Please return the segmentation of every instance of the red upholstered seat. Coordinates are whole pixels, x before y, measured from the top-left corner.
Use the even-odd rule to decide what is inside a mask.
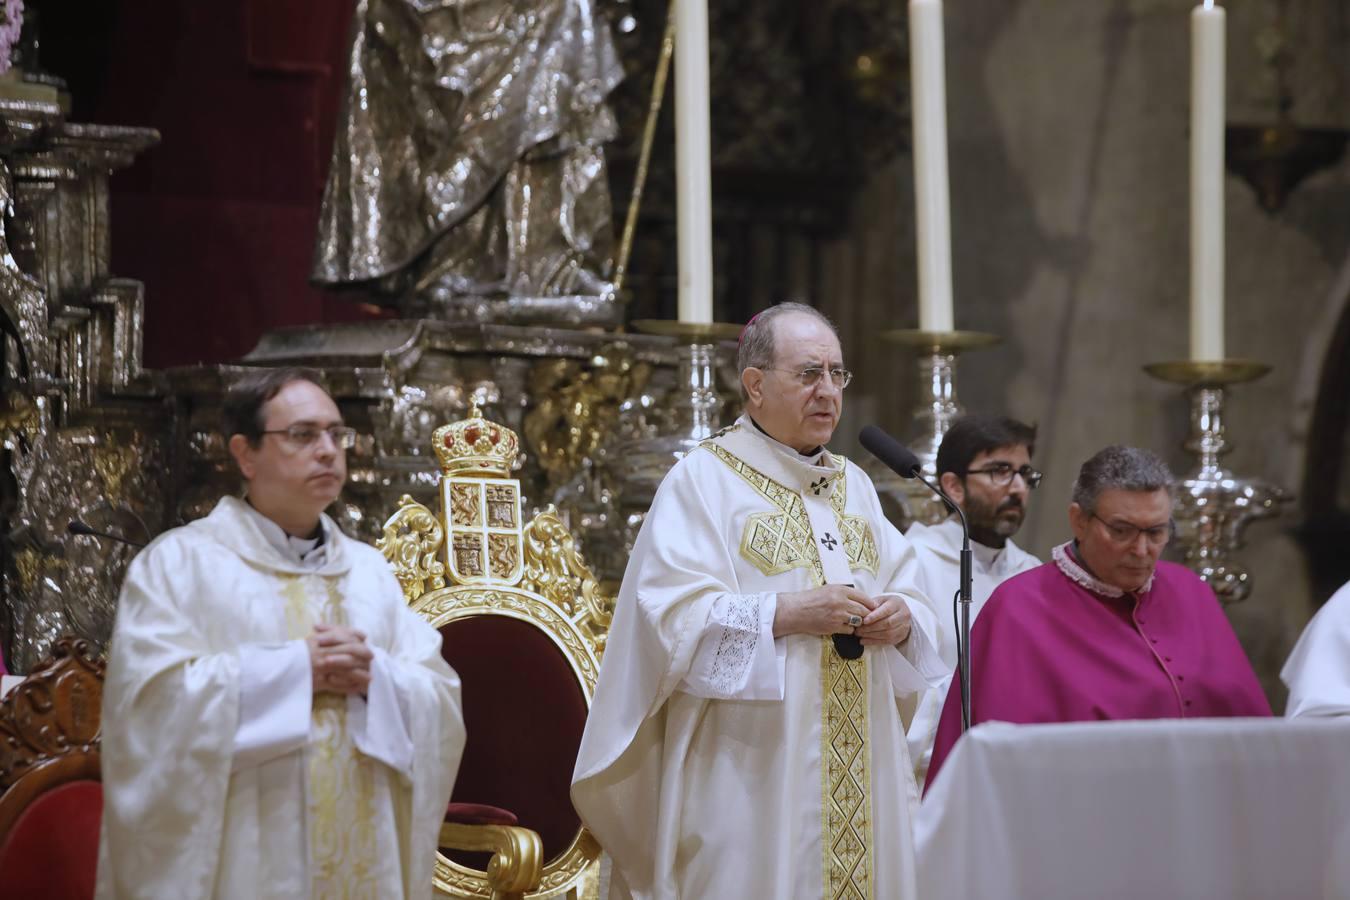
[[[513,826],[518,825],[518,818],[509,811],[483,804],[449,802],[444,822],[467,825],[500,825]]]
[[[581,684],[564,654],[545,632],[525,621],[499,615],[477,616],[453,620],[442,627],[444,657],[461,677],[467,742],[452,798],[454,804],[487,804],[514,815],[520,825],[540,833],[545,864],[566,851],[582,826],[570,800],[570,783],[588,710]],[[442,850],[459,864],[483,868],[481,856]]]
[[[41,794],[27,806],[14,825],[0,850],[0,895],[9,900],[88,900],[94,896],[103,794],[98,781],[81,780],[66,783]]]

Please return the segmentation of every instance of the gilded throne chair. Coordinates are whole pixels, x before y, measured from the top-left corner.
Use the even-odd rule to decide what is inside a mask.
[[[570,781],[594,689],[611,608],[576,549],[571,535],[552,507],[523,523],[519,480],[510,477],[520,444],[514,431],[484,419],[475,404],[466,420],[440,427],[432,437],[439,468],[437,512],[404,495],[377,544],[391,564],[411,607],[442,632],[444,657],[460,676],[467,742],[441,837],[434,880],[438,893],[454,897],[497,898],[596,895],[600,849],[570,804]]]

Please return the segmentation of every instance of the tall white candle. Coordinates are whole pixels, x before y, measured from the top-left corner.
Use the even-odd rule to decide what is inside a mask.
[[[952,280],[945,88],[943,24],[943,6],[941,0],[909,0],[914,173],[916,209],[920,329],[935,331],[953,330]]]
[[[1224,356],[1224,181],[1225,69],[1225,11],[1207,0],[1191,13],[1192,57],[1191,109],[1190,202],[1191,224],[1190,347],[1192,360],[1222,360]]]
[[[675,50],[676,147],[678,271],[678,317],[682,323],[711,323],[713,308],[712,206],[711,193],[709,56],[707,0],[678,0],[675,4],[676,25]]]

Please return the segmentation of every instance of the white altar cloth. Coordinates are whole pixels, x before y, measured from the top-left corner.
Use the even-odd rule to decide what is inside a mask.
[[[963,737],[922,803],[916,829],[920,896],[947,900],[1021,898],[1029,900],[1133,898],[1350,898],[1350,720],[1212,719],[1034,725],[984,724]]]

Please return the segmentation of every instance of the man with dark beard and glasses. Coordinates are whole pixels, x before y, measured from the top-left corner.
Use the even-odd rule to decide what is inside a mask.
[[[1041,474],[1030,466],[1037,429],[1007,417],[972,415],[957,419],[945,434],[935,463],[942,488],[963,509],[969,525],[973,555],[971,620],[1002,581],[1041,564],[1038,559],[1015,545],[1011,539],[1023,523],[1029,494],[1039,483]],[[940,610],[949,610],[960,583],[959,552],[963,543],[960,520],[954,515],[935,525],[916,524],[905,534],[918,550],[924,592]],[[906,735],[918,782],[922,783],[927,772],[946,689],[925,691]],[[942,633],[942,653],[954,666],[956,655],[956,636],[949,612]]]

